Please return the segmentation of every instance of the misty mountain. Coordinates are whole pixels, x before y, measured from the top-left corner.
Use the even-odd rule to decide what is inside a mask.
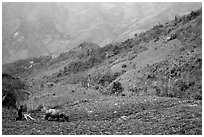
[[[104,46],[110,43],[121,41],[133,36],[135,34],[146,30],[159,23],[163,23],[177,16],[179,16],[201,7],[201,3],[4,3],[2,5],[2,43],[3,63],[12,62],[19,59],[56,54],[66,51],[78,46],[81,43],[85,41],[92,42]]]

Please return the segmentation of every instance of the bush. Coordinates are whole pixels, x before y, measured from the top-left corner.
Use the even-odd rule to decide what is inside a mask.
[[[122,74],[120,73],[111,73],[110,70],[109,70],[105,72],[99,72],[98,70],[94,72],[92,72],[90,79],[91,84],[95,85],[95,84],[99,86],[99,85],[107,87],[107,86],[119,76]]]
[[[27,88],[26,84],[19,79],[11,76],[9,74],[3,73],[2,76],[3,77],[2,82],[2,95],[5,97],[3,101],[2,99],[2,105],[8,107],[12,107],[16,108],[16,102],[19,101],[25,100],[28,96],[28,93],[26,92],[21,91]]]
[[[119,94],[123,92],[123,88],[121,83],[119,82],[113,82],[112,89],[111,87],[111,92],[114,94]]]
[[[78,73],[89,69],[99,64],[103,61],[102,58],[94,56],[93,56],[88,59],[84,61],[79,60],[75,61],[72,61],[72,62],[67,65],[69,66],[64,67],[64,73]]]
[[[2,99],[2,106],[10,108],[11,107],[16,108],[17,106],[16,107],[17,98],[17,94],[15,92],[7,91],[6,90],[6,95],[4,95],[5,97],[3,101]]]

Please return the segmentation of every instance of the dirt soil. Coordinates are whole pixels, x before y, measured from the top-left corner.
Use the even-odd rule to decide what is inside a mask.
[[[202,101],[183,100],[170,98],[152,97],[142,96],[144,97],[131,96],[133,97],[110,97],[98,99],[94,101],[87,102],[76,105],[69,109],[67,112],[69,116],[70,122],[48,121],[44,121],[42,112],[30,115],[38,121],[15,121],[15,117],[17,116],[14,111],[3,109],[2,130],[2,135],[30,135],[34,134],[49,135],[70,135],[80,135],[90,134],[99,135],[121,135],[119,134],[127,135],[131,134],[138,135],[143,134],[141,135],[150,134],[152,135],[157,134],[166,135],[170,134],[171,135],[175,134],[179,135],[188,134],[194,135],[197,134],[202,135]]]

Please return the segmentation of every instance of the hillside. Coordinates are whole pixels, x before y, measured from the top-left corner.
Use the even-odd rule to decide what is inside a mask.
[[[2,37],[3,63],[9,63],[21,59],[57,54],[67,51],[74,48],[81,43],[85,41],[89,41],[102,46],[115,42],[122,41],[134,35],[134,33],[143,31],[159,23],[157,22],[163,23],[174,18],[175,15],[179,16],[201,7],[201,3],[124,3],[52,3],[8,3],[4,2],[2,5]]]
[[[3,80],[3,88],[14,79],[26,85],[28,98],[22,98],[18,99],[17,108],[19,104],[26,105],[28,110],[37,121],[15,121],[16,113],[11,109],[3,108],[2,113],[2,133],[5,134],[65,134],[81,134],[126,135],[132,134],[137,135],[141,134],[154,135],[160,134],[163,135],[191,135],[202,134],[202,9],[200,9],[181,16],[175,16],[173,20],[164,23],[160,23],[143,32],[135,33],[129,38],[122,41],[117,41],[102,47],[100,45],[89,42],[84,42],[72,49],[56,55],[36,57],[19,60],[13,63],[3,64],[3,76],[8,76],[8,78]],[[64,111],[69,116],[70,122],[45,121],[41,109],[44,104],[50,108],[56,108]],[[19,89],[18,92],[22,92],[26,89]],[[13,90],[19,87],[12,87]]]

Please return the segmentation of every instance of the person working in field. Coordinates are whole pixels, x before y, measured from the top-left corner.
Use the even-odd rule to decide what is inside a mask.
[[[16,120],[22,120],[23,116],[23,108],[22,104],[18,110],[17,108],[18,114],[18,118],[17,116]]]
[[[18,118],[17,116],[16,120],[22,120],[23,119],[23,115],[27,121],[29,117],[31,120],[36,120],[29,115],[31,114],[23,114],[23,110],[24,111],[22,104],[20,107],[20,109],[17,109],[18,113]]]

